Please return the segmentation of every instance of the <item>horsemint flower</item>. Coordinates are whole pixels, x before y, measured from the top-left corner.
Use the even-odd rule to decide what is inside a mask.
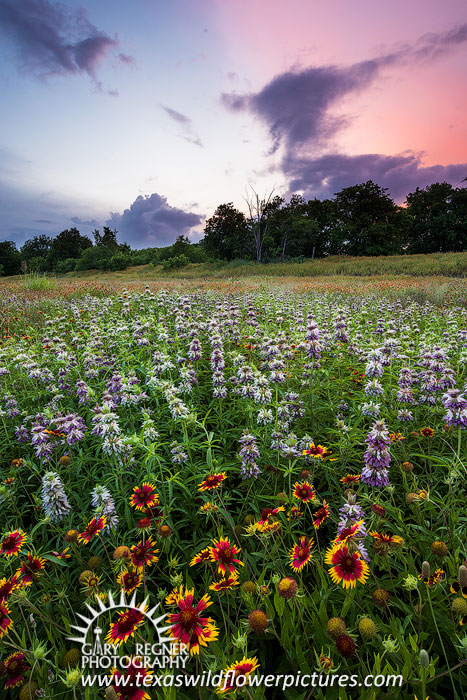
[[[204,595],[198,603],[194,606],[194,589],[187,590],[182,594],[182,587],[175,597],[175,604],[179,607],[179,612],[169,614],[167,618],[167,622],[172,625],[170,632],[171,637],[181,643],[186,644],[191,655],[199,653],[200,646],[207,646],[207,643],[216,639],[218,635],[218,631],[214,625],[212,618],[203,616],[200,614],[213,603],[208,595]]]
[[[83,532],[79,534],[78,539],[79,542],[83,542],[87,544],[93,537],[98,535],[106,526],[107,520],[106,516],[102,516],[98,517],[94,517],[88,524]]]
[[[134,492],[130,498],[130,505],[138,510],[143,510],[159,504],[159,497],[155,490],[155,486],[148,482],[144,482],[141,487],[136,486],[133,490]]]
[[[10,531],[7,534],[0,543],[0,553],[8,557],[13,556],[17,556],[23,546],[27,540],[27,536],[25,532],[21,530],[16,530]]]
[[[249,676],[260,666],[256,657],[248,658],[245,655],[242,660],[234,663],[227,667],[223,672],[222,684],[218,688],[216,692],[219,694],[228,693],[228,692],[235,693],[238,687],[242,688],[247,684]],[[240,677],[242,679],[240,683],[239,682]]]
[[[218,473],[216,474],[212,474],[207,476],[198,486],[198,491],[203,491],[217,489],[222,483],[226,478],[226,473]]]
[[[244,565],[243,562],[234,557],[241,551],[236,545],[232,544],[228,538],[221,538],[218,540],[213,540],[213,546],[209,548],[212,556],[212,560],[218,563],[218,572],[224,575],[235,572],[235,564]]]
[[[344,588],[351,588],[355,587],[357,581],[364,584],[369,574],[369,568],[367,564],[361,557],[360,552],[355,552],[351,553],[347,545],[338,545],[327,550],[324,561],[328,564],[332,565],[329,570],[329,574],[334,583],[338,583],[342,582]]]
[[[290,562],[289,564],[294,571],[301,571],[305,566],[309,564],[312,558],[312,554],[313,544],[309,537],[303,536],[299,538],[298,543],[293,546],[289,553]]]

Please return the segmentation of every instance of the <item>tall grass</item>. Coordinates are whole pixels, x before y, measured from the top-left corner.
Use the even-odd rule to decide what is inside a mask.
[[[51,290],[55,289],[56,283],[56,279],[47,277],[43,274],[36,272],[31,272],[23,275],[21,282],[23,288],[31,291],[42,290]]]

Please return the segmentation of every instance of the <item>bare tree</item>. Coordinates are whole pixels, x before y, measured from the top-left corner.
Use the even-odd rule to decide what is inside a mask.
[[[245,200],[249,211],[249,226],[253,236],[255,244],[256,256],[256,261],[261,263],[263,245],[268,229],[268,214],[274,192],[274,188],[261,199],[253,187],[249,184],[250,192],[247,187]]]

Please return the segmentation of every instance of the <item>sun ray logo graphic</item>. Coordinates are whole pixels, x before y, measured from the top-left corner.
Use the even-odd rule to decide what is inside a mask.
[[[130,601],[127,601],[123,590],[120,595],[119,599],[115,600],[110,591],[108,594],[108,604],[97,598],[97,608],[93,608],[91,604],[87,602],[85,604],[89,614],[88,616],[77,613],[77,616],[84,622],[83,626],[75,625],[70,626],[80,634],[80,636],[69,636],[67,639],[83,645],[87,644],[87,638],[92,627],[96,625],[92,631],[95,636],[94,653],[100,651],[100,637],[102,630],[98,624],[99,618],[106,613],[116,609],[120,610],[127,609],[138,610],[153,626],[157,633],[159,644],[169,644],[174,642],[173,638],[164,634],[172,627],[170,626],[159,626],[166,617],[166,613],[159,615],[156,614],[160,606],[160,602],[147,611],[149,597],[146,597],[140,605],[136,605],[136,591],[133,595]]]

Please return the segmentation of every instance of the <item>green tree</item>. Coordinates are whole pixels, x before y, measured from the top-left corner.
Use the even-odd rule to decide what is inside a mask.
[[[14,242],[10,241],[0,242],[0,262],[2,269],[2,274],[5,276],[15,275],[20,273],[21,269],[21,256]]]
[[[232,202],[219,205],[212,216],[206,222],[204,230],[204,237],[202,240],[202,245],[209,254],[215,258],[231,260],[237,258],[242,258],[251,257],[251,245],[250,236],[246,219],[244,214],[233,206]]]
[[[81,235],[78,229],[74,227],[63,231],[55,237],[52,241],[48,258],[53,267],[60,260],[64,260],[70,258],[78,258],[84,250],[92,247],[92,242],[88,237]]]
[[[407,196],[407,211],[412,220],[412,228],[411,235],[407,243],[407,251],[411,253],[426,253],[456,251],[464,251],[467,246],[467,188],[454,188],[448,183],[435,183],[423,189],[418,188]]]
[[[398,208],[388,194],[388,190],[379,186],[370,180],[364,183],[345,188],[336,194],[331,207],[331,214],[329,224],[329,252],[335,254],[344,254],[358,256],[367,255],[372,256],[394,254],[400,252],[400,237],[397,227],[397,216]]]
[[[110,250],[117,251],[120,247],[117,240],[117,230],[113,230],[106,226],[104,226],[102,235],[99,230],[95,229],[93,233],[96,248],[97,247],[105,247]]]
[[[34,258],[41,258],[46,259],[51,247],[52,242],[52,238],[46,235],[42,234],[25,241],[20,250],[21,258],[28,262]]]

